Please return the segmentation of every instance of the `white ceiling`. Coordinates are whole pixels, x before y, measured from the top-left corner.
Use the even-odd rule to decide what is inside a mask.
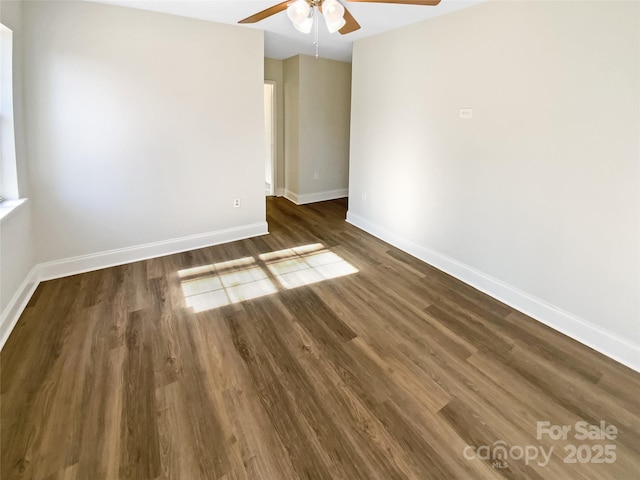
[[[363,28],[348,35],[329,34],[323,21],[319,26],[319,53],[320,57],[350,62],[353,41],[477,4],[488,0],[442,0],[438,6],[395,5],[375,3],[353,3],[341,0]],[[283,0],[85,0],[100,3],[112,4],[235,25],[239,20],[279,3]],[[281,12],[256,24],[240,26],[244,28],[255,28],[265,30],[265,57],[283,59],[300,54],[314,55],[313,33],[303,34],[294,29],[285,12]]]

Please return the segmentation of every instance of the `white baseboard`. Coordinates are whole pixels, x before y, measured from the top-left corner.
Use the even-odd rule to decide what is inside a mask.
[[[288,199],[297,205],[300,205],[318,202],[330,200],[347,197],[348,195],[348,188],[334,190],[321,192],[306,194],[298,194],[286,189],[284,191],[284,197]]]
[[[211,246],[266,234],[268,230],[266,221],[258,223],[163,241],[124,248],[48,262],[39,264],[39,276],[42,281],[124,264]]]
[[[295,193],[287,189],[284,189],[283,194],[284,197],[297,205],[301,205],[298,201],[298,194]]]
[[[275,196],[280,197],[284,196],[284,188],[280,187],[277,187],[275,190]]]
[[[20,316],[26,307],[37,287],[40,281],[38,277],[38,267],[34,266],[28,274],[0,316],[0,350],[2,349],[11,332],[17,323]]]
[[[345,221],[369,233],[483,292],[519,311],[632,369],[640,372],[640,345],[635,345],[620,337],[558,307],[518,289],[469,266],[393,233],[349,211]]]
[[[268,227],[266,221],[252,224],[168,240],[64,259],[36,264],[0,316],[0,350],[1,350],[38,285],[42,281],[54,279],[86,272],[197,249],[263,235],[268,234]]]

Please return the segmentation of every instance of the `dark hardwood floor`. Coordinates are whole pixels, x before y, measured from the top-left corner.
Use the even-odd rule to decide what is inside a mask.
[[[45,282],[39,286],[1,354],[1,479],[249,479],[253,480],[324,479],[636,479],[640,470],[640,375],[620,365],[344,222],[346,201],[334,201],[298,207],[283,199],[268,199],[270,235]],[[610,439],[576,439],[586,425],[599,425],[606,422]],[[570,425],[565,439],[551,437],[557,426]],[[549,427],[538,435],[538,421]]]

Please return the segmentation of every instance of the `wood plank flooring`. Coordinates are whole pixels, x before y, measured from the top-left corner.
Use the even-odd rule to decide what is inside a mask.
[[[253,480],[326,479],[636,479],[640,471],[640,375],[618,364],[344,222],[346,200],[298,207],[281,198],[267,199],[270,235],[41,283],[1,353],[1,479],[249,479]],[[596,426],[602,421],[617,428],[616,439],[575,439],[577,421]],[[571,426],[566,440],[537,435],[537,422]]]

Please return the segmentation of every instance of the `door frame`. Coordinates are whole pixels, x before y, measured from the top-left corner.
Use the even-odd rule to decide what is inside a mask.
[[[277,135],[276,112],[276,94],[277,96],[276,82],[271,80],[264,80],[264,86],[269,85],[271,90],[271,168],[271,172],[272,176],[271,187],[269,194],[271,196],[275,196],[277,190],[276,186],[277,178],[277,158],[276,156],[277,152],[276,147]]]

